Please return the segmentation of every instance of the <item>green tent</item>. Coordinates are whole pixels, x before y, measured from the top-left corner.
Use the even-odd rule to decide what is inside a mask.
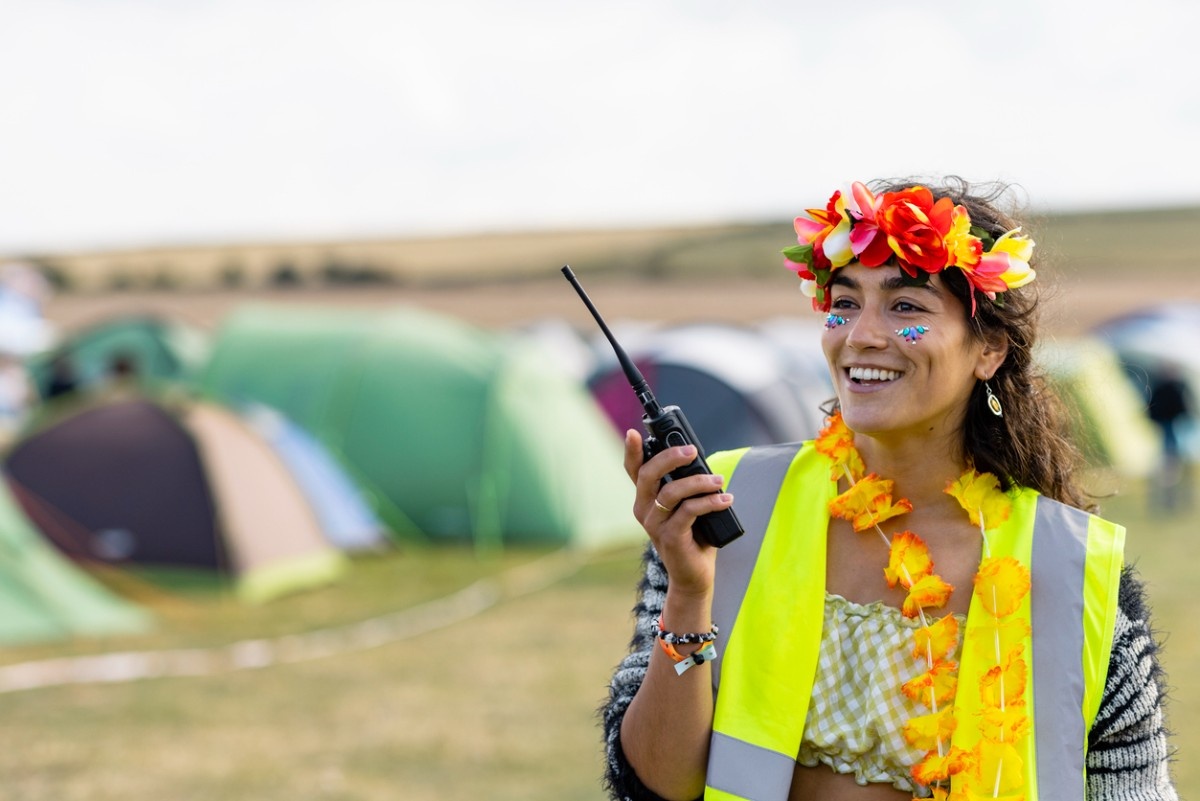
[[[4,483],[0,480],[0,644],[11,645],[71,638],[75,636],[101,636],[138,633],[150,628],[151,619],[148,613],[116,597],[66,560],[46,542],[26,518]]]
[[[1072,418],[1073,434],[1092,464],[1111,467],[1120,476],[1144,477],[1157,467],[1159,456],[1158,436],[1145,413],[1145,403],[1127,379],[1115,351],[1103,342],[1091,337],[1044,340],[1035,355],[1061,396]]]
[[[631,518],[632,488],[621,466],[620,444],[584,386],[554,368],[554,360],[531,341],[477,328],[415,308],[375,312],[248,307],[228,318],[216,334],[209,364],[199,380],[203,393],[232,405],[256,400],[279,409],[323,441],[365,489],[381,516],[398,536],[435,540],[469,539],[482,546],[518,543],[600,544],[638,536],[640,530]]]
[[[63,363],[72,371],[80,389],[86,390],[105,384],[116,370],[126,369],[145,387],[190,380],[207,358],[207,337],[202,331],[175,320],[145,315],[131,315],[112,319],[80,330],[63,339],[53,350],[30,357],[27,366],[34,383],[44,395],[51,381],[56,361]]]

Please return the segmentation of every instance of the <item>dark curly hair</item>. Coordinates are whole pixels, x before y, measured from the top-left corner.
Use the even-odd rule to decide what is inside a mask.
[[[971,317],[972,287],[957,268],[940,273],[944,284],[962,303],[969,331],[976,340],[996,345],[1007,344],[1007,356],[988,383],[1003,406],[1003,417],[997,417],[987,408],[985,384],[977,381],[969,401],[961,441],[962,452],[978,470],[995,474],[1007,490],[1015,484],[1031,488],[1053,499],[1081,508],[1095,510],[1094,499],[1078,485],[1076,476],[1084,461],[1081,452],[1071,438],[1067,410],[1032,357],[1038,333],[1040,292],[1037,281],[1003,293],[999,304],[977,292],[975,299],[976,313]],[[936,182],[908,180],[874,182],[869,186],[874,193],[897,191],[919,185],[928,187],[936,198],[947,197],[966,208],[973,225],[980,226],[996,238],[1019,226],[999,205],[1010,196],[1010,186],[998,183],[973,185],[954,175]],[[1030,265],[1036,269],[1036,256]]]

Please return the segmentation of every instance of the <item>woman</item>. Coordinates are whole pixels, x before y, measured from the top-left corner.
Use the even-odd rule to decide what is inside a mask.
[[[837,395],[829,425],[813,444],[716,454],[708,460],[713,473],[662,483],[663,476],[695,458],[691,448],[670,448],[643,462],[640,435],[627,433],[625,465],[637,488],[634,512],[650,537],[631,653],[616,670],[604,716],[608,748],[607,785],[615,799],[896,799],[909,798],[1174,799],[1162,720],[1160,673],[1139,585],[1122,563],[1123,529],[1089,514],[1074,477],[1078,454],[1063,436],[1057,404],[1031,363],[1036,327],[1031,241],[985,197],[956,179],[939,188],[907,183],[836,192],[827,205],[796,218],[798,245],[784,252],[817,310],[826,312],[823,346]],[[732,506],[734,493],[748,534],[719,551],[696,543],[690,532],[697,516]]]

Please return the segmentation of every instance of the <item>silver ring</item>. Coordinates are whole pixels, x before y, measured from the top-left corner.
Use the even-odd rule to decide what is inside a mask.
[[[674,511],[661,503],[656,497],[653,501],[654,505],[659,509],[665,513],[669,515]]]

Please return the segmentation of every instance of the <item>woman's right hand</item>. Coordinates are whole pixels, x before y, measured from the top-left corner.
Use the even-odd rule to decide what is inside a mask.
[[[732,506],[732,496],[721,491],[723,480],[721,476],[698,474],[662,483],[662,479],[670,472],[691,463],[695,459],[696,451],[693,445],[667,448],[643,463],[643,437],[636,430],[628,430],[625,439],[624,467],[637,489],[633,510],[635,516],[651,538],[669,574],[671,592],[698,597],[711,596],[715,572],[716,548],[694,540],[692,528],[696,518],[703,514]]]

